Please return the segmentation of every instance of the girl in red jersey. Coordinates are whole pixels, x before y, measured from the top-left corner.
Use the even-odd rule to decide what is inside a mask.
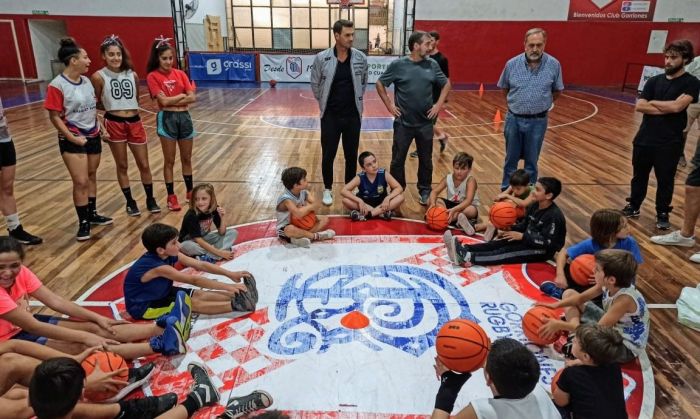
[[[65,38],[60,41],[58,59],[65,64],[65,70],[50,82],[48,87],[44,107],[49,111],[51,123],[57,128],[59,148],[64,162],[70,174],[73,184],[73,198],[79,221],[77,240],[81,241],[90,239],[90,225],[112,225],[113,219],[98,214],[96,208],[96,173],[101,159],[101,143],[96,111],[96,99],[94,89],[88,78],[82,75],[88,72],[90,61],[85,50],[78,45],[73,38]]]
[[[157,131],[159,135],[164,156],[164,177],[168,195],[167,202],[168,208],[172,211],[179,211],[181,208],[173,188],[173,171],[177,147],[179,147],[182,172],[187,192],[187,201],[191,200],[191,192],[193,188],[191,157],[195,132],[193,126],[191,117],[188,111],[188,105],[195,101],[194,88],[185,73],[173,67],[175,49],[169,44],[170,38],[161,37],[155,40],[152,46],[147,68],[147,83],[152,98],[156,100],[160,109],[157,116]]]
[[[91,78],[100,107],[105,109],[103,137],[109,145],[115,160],[118,182],[126,200],[126,211],[129,216],[140,216],[140,211],[136,202],[132,197],[128,175],[128,165],[127,144],[133,153],[146,195],[146,205],[149,212],[157,214],[161,211],[153,196],[152,176],[149,165],[147,144],[148,140],[138,112],[138,76],[133,70],[129,53],[117,35],[111,35],[104,40],[100,46],[100,55],[107,65],[93,74]]]

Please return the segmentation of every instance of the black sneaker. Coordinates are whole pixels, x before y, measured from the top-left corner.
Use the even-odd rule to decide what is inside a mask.
[[[133,217],[139,216],[142,214],[141,213],[136,202],[132,200],[132,201],[126,203],[126,211],[128,216]],[[102,217],[105,218],[107,217]]]
[[[146,202],[147,210],[151,213],[160,213],[161,209],[158,205],[155,199],[156,198],[148,198]]]
[[[409,153],[410,158],[418,158],[418,152],[416,151],[412,151],[414,152]]]
[[[113,219],[112,218],[100,215],[96,212],[94,212],[91,216],[90,214],[89,220],[90,224],[95,225],[109,225],[113,223]]]
[[[129,368],[128,375],[127,386],[123,387],[115,396],[104,401],[106,403],[114,403],[120,400],[130,393],[144,384],[154,372],[155,364],[151,362],[140,366],[142,367]]]
[[[206,369],[203,365],[196,362],[192,362],[188,364],[188,369],[194,380],[194,384],[191,393],[198,403],[200,408],[204,407],[204,406],[216,404],[220,399],[219,392],[212,382],[208,374]]]
[[[122,411],[121,416],[116,416],[121,419],[133,419],[154,418],[173,408],[177,403],[178,396],[174,393],[167,393],[160,396],[151,396],[142,398],[119,401]]]
[[[440,153],[443,153],[445,151],[447,143],[447,139],[448,137],[446,134],[445,137],[438,140],[440,145],[439,149]]]
[[[90,235],[90,224],[88,221],[84,221],[79,224],[79,229],[77,233],[76,238],[78,241],[82,241],[89,240],[91,236]]]
[[[669,214],[667,213],[657,213],[656,218],[656,227],[661,230],[668,230],[672,227],[671,226],[669,219]]]
[[[8,234],[16,240],[21,243],[27,245],[37,245],[42,243],[43,239],[37,236],[35,236],[25,231],[21,225],[13,230],[8,230]]]
[[[387,221],[390,221],[394,215],[392,209],[381,214],[381,218]]]
[[[227,403],[225,412],[218,417],[221,419],[234,419],[242,417],[261,409],[264,409],[272,405],[273,400],[270,394],[261,390],[256,390],[246,396],[238,397],[231,396]]]
[[[427,206],[429,201],[430,193],[430,191],[422,191],[421,193],[420,191],[419,204],[423,206]]]
[[[628,218],[638,218],[640,215],[640,211],[637,207],[636,210],[631,204],[627,204],[622,210],[623,215]]]

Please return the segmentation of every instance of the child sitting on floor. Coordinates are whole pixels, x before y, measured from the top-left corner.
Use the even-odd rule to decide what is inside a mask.
[[[344,187],[341,193],[344,207],[351,210],[350,216],[353,221],[365,221],[371,218],[380,216],[386,220],[390,220],[394,214],[394,211],[404,202],[403,189],[395,178],[383,168],[378,167],[376,156],[368,150],[359,155],[358,161],[363,170]],[[357,187],[358,191],[356,195],[352,193]]]

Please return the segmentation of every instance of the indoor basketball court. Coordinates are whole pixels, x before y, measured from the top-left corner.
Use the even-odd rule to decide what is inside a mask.
[[[194,183],[212,183],[229,225],[238,230],[233,260],[221,263],[226,269],[251,271],[256,277],[260,298],[256,311],[246,316],[196,316],[185,356],[153,357],[158,367],[143,394],[177,393],[182,401],[191,382],[186,365],[193,360],[205,363],[222,396],[221,406],[200,410],[195,417],[216,417],[229,397],[263,389],[273,396],[273,408],[298,418],[363,418],[430,417],[438,385],[433,368],[436,334],[442,324],[456,317],[478,322],[492,341],[506,335],[527,344],[541,365],[540,385],[546,390],[565,360],[558,351],[529,343],[520,325],[523,314],[537,302],[553,301],[537,288],[556,274],[553,262],[464,268],[450,265],[441,233],[426,227],[417,184],[418,159],[407,158],[405,201],[393,221],[352,222],[340,199],[344,169],[342,149],[334,161],[333,205],[321,207],[316,213],[329,216],[337,237],[306,249],[286,247],[275,235],[275,201],[284,189],[279,177],[287,166],[305,167],[310,191],[319,201],[323,193],[319,108],[308,81],[315,53],[333,46],[332,25],[339,17],[355,21],[355,47],[367,55],[370,73],[364,104],[359,151],[371,150],[387,172],[391,159],[394,121],[373,84],[392,61],[406,54],[407,37],[415,30],[440,31],[440,50],[449,60],[452,90],[437,123],[449,137],[444,153],[433,147],[433,187],[452,170],[452,157],[461,150],[474,156],[473,176],[478,180],[479,216],[486,220],[492,200],[500,191],[505,152],[504,121],[509,106],[496,83],[507,60],[522,51],[523,34],[534,26],[548,30],[546,52],[560,60],[565,88],[551,110],[539,164],[540,176],[556,176],[564,186],[556,202],[567,219],[566,247],[589,237],[590,215],[599,208],[623,209],[630,191],[632,142],[643,118],[634,107],[644,76],[664,70],[663,44],[678,39],[689,39],[700,54],[700,9],[693,0],[568,0],[469,0],[188,0],[63,2],[0,0],[0,96],[18,156],[14,192],[23,227],[44,239],[39,246],[27,246],[25,263],[51,290],[102,314],[127,319],[121,285],[128,267],[144,253],[140,232],[155,221],[180,228],[185,211],[168,211],[163,176],[163,155],[156,130],[158,108],[145,83],[146,62],[152,41],[161,35],[172,39],[178,62],[196,84],[196,101],[189,107],[196,134],[192,158]],[[99,212],[115,219],[112,225],[92,228],[90,241],[77,242],[71,180],[56,144],[56,132],[43,106],[48,83],[63,70],[55,57],[60,37],[73,36],[91,58],[89,73],[101,68],[100,42],[113,33],[123,38],[139,75],[139,113],[146,129],[154,195],[163,212],[128,217],[117,177],[114,157],[104,142],[97,178]],[[666,233],[654,227],[656,180],[652,175],[640,217],[628,220],[643,257],[635,284],[650,306],[651,330],[645,355],[622,367],[627,410],[630,418],[700,418],[700,333],[677,322],[676,302],[683,287],[696,287],[700,277],[698,266],[687,259],[699,249],[654,245],[649,237]],[[676,171],[671,232],[681,227],[686,208],[684,187],[700,132],[697,124],[691,128],[684,151],[689,163]],[[454,413],[474,398],[492,396],[479,369],[461,391]],[[133,156],[129,153],[129,175],[134,199],[143,207],[145,196]],[[185,185],[176,159],[175,191],[184,207]],[[625,12],[624,7],[647,7],[647,12]],[[50,309],[35,304],[36,312],[51,313]],[[483,241],[479,233],[468,240]]]

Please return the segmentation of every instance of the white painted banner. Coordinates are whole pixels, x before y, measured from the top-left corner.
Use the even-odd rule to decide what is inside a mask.
[[[643,69],[638,88],[639,92],[643,91],[644,86],[648,79],[664,72],[664,69],[662,68],[650,66],[644,66]]]
[[[310,73],[313,66],[315,55],[297,55],[275,54],[260,54],[260,81],[266,81],[275,80],[279,82],[297,82],[310,83]],[[391,62],[399,57],[394,56],[368,56],[368,83],[375,83]]]

